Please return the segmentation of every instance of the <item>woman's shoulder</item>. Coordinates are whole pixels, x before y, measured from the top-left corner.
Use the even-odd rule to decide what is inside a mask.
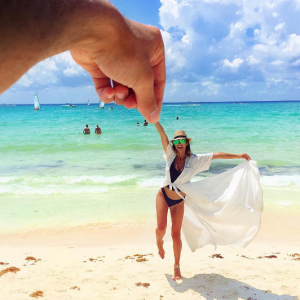
[[[192,154],[191,155],[189,159],[192,160],[197,160],[201,159],[200,160],[204,159],[208,158],[207,159],[211,158],[213,153],[194,154],[194,153]]]

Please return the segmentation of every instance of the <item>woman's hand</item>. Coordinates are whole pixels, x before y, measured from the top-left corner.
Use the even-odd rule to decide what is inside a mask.
[[[249,155],[245,153],[241,154],[239,156],[240,159],[244,159],[248,161],[252,160],[251,159]]]

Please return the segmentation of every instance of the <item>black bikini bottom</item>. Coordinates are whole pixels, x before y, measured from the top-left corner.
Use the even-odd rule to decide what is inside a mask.
[[[175,200],[171,199],[167,196],[165,191],[164,188],[161,188],[162,192],[164,196],[164,198],[168,206],[168,207],[172,207],[173,206],[181,203],[182,201],[183,203],[183,199]]]

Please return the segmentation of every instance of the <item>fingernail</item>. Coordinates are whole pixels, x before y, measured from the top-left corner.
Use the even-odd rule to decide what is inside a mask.
[[[117,98],[121,100],[123,100],[125,98],[126,94],[124,93],[117,93]]]
[[[107,97],[108,99],[112,99],[114,96],[114,94],[108,94]]]
[[[160,116],[159,112],[157,108],[155,108],[155,109],[149,116],[149,122],[151,123],[155,123],[159,121]]]

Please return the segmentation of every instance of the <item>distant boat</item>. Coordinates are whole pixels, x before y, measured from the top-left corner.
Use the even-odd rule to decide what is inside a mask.
[[[113,110],[113,107],[111,106],[110,105],[109,110]]]
[[[90,103],[88,98],[88,101],[87,106],[90,106]]]
[[[35,93],[34,98],[34,110],[40,110],[40,105],[38,95],[39,94]]]
[[[101,101],[100,100],[99,107],[100,109],[104,109],[104,107],[105,103]]]
[[[76,108],[76,105],[68,104],[66,104],[61,106],[64,108]]]

